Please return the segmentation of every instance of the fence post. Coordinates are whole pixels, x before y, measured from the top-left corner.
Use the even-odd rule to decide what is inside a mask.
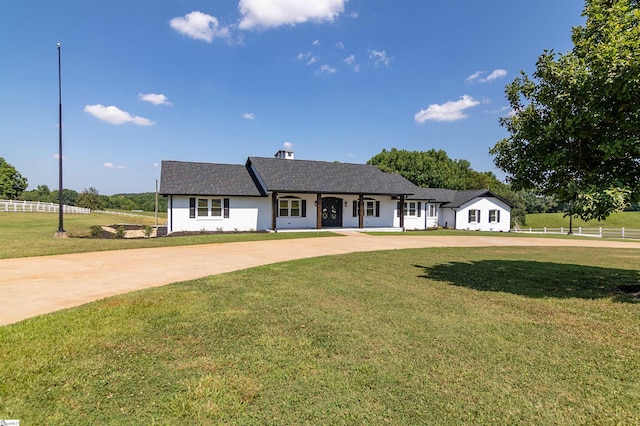
[[[601,238],[603,234],[602,231],[602,227],[599,227],[599,235]]]
[[[547,227],[544,227],[543,229],[543,233],[546,234],[547,232]]]
[[[564,227],[561,227],[560,229],[560,233],[563,234],[564,234]]]
[[[533,228],[529,227],[529,233],[532,233],[532,229]]]
[[[623,226],[621,230],[622,235],[622,239],[626,238],[625,237],[625,229]]]
[[[582,235],[582,227],[579,227],[579,230],[578,235]]]

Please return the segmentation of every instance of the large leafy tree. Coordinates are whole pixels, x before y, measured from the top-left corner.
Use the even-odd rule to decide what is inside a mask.
[[[509,117],[501,118],[500,123],[509,131],[510,136],[498,142],[491,150],[496,165],[508,173],[514,189],[533,189],[544,195],[551,196],[568,207],[565,213],[588,220],[604,219],[610,214],[640,199],[640,9],[638,0],[587,0],[583,14],[586,18],[585,25],[573,29],[572,38],[575,47],[564,55],[546,51],[539,57],[536,70],[531,78],[523,73],[505,88],[513,113]]]
[[[105,206],[105,202],[103,196],[100,195],[98,190],[93,187],[84,190],[77,196],[76,205],[80,207],[88,208],[92,210],[103,210]]]
[[[463,159],[459,160],[451,159],[445,151],[432,149],[427,151],[410,151],[393,148],[389,151],[384,149],[369,160],[368,164],[375,165],[384,170],[395,172],[420,187],[454,189],[458,190],[467,189],[493,189],[497,186],[503,185],[492,172],[478,172],[472,169],[469,161]]]
[[[0,199],[7,199],[11,200],[16,199],[24,192],[28,185],[27,179],[22,176],[12,165],[6,162],[4,158],[0,157]]]

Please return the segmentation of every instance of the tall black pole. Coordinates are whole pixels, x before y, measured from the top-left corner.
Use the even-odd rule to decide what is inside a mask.
[[[62,111],[61,88],[61,47],[60,43],[57,43],[58,57],[58,66],[59,88],[59,224],[58,233],[64,233],[63,220],[63,175],[62,168],[63,164],[62,143]]]

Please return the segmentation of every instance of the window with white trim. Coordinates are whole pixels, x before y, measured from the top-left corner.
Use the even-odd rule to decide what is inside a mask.
[[[282,217],[306,217],[305,208],[305,201],[298,198],[280,198],[278,201],[278,215]]]
[[[470,209],[468,212],[468,222],[471,223],[479,223],[480,221],[480,210],[474,209]]]
[[[489,210],[489,222],[492,223],[499,223],[500,221],[500,210],[496,209],[492,209],[494,210]]]
[[[371,200],[366,200],[364,201],[365,209],[365,216],[367,217],[371,217],[375,216],[375,201]]]
[[[415,201],[411,201],[409,202],[405,202],[405,216],[416,216],[416,207],[417,203]]]
[[[374,199],[363,199],[364,213],[364,217],[380,217],[380,202]],[[360,212],[359,207],[359,201],[354,199],[353,204],[353,217],[358,217]]]
[[[437,212],[436,205],[434,204],[429,204],[428,216],[431,217],[437,217]]]
[[[222,199],[218,198],[197,198],[197,218],[216,217],[222,217]]]

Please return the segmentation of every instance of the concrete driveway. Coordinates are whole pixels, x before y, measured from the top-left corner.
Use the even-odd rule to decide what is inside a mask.
[[[639,249],[638,256],[640,261],[640,242],[606,241],[589,238],[584,239],[512,238],[497,236],[372,236],[356,232],[347,232],[345,237],[330,237],[217,244],[111,251],[0,260],[0,298],[2,305],[0,312],[0,325],[11,324],[30,317],[76,306],[103,298],[136,290],[272,263],[296,259],[354,252],[411,248],[451,247],[524,246],[569,246],[626,248]]]

